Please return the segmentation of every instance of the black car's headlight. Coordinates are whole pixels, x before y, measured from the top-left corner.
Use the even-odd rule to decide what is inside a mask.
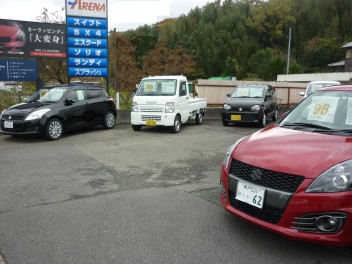
[[[339,192],[352,191],[352,160],[349,160],[338,164],[329,169],[317,177],[310,185],[305,192]]]
[[[251,107],[251,111],[259,111],[260,109],[260,105],[258,104],[259,105],[254,105]]]
[[[16,41],[24,41],[25,40],[25,36],[21,34],[16,37]]]
[[[225,110],[230,110],[231,108],[231,106],[225,103],[223,107]]]
[[[25,119],[27,121],[32,120],[39,119],[45,114],[52,109],[44,108],[46,109],[41,109],[33,112],[28,115]]]

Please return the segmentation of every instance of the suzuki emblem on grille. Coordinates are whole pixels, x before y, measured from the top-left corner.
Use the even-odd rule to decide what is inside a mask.
[[[8,119],[11,120],[12,119],[12,115],[11,117],[10,115]]]
[[[239,108],[239,111],[242,111],[242,108]]]
[[[253,181],[260,180],[261,180],[263,174],[262,173],[259,169],[255,169],[257,170],[253,170],[250,176],[250,177]]]

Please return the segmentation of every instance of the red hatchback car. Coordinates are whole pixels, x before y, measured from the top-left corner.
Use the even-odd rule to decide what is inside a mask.
[[[1,20],[0,23],[0,50],[3,49],[10,50],[12,51],[21,49],[25,46],[26,42],[26,37],[25,33],[21,27],[16,21],[8,20]]]
[[[322,88],[305,99],[278,122],[239,140],[229,148],[221,167],[221,186],[220,197],[223,207],[231,213],[247,221],[266,229],[291,238],[309,242],[342,246],[352,246],[352,84]]]

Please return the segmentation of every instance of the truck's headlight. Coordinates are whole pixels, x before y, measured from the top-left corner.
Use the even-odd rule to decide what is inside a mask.
[[[238,139],[234,144],[233,144],[229,147],[225,155],[224,162],[223,160],[226,170],[229,166],[229,164],[231,160],[231,157],[232,153],[234,150],[238,145],[245,137]]]
[[[44,108],[46,109],[41,109],[33,112],[26,117],[25,120],[27,121],[32,120],[39,119],[45,114],[51,110],[52,109]]]
[[[230,110],[231,108],[231,106],[225,103],[223,107],[225,110]]]
[[[165,112],[168,113],[173,113],[175,110],[175,106],[174,102],[167,102],[165,108]]]
[[[352,159],[344,162],[340,163],[329,169],[317,177],[310,185],[305,192],[339,192],[352,191]]]
[[[260,105],[255,105],[251,107],[251,111],[259,111],[260,109]]]
[[[132,108],[132,112],[138,112],[138,106],[137,102],[133,102]]]

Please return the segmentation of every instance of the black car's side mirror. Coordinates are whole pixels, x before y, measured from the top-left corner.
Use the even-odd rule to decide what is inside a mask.
[[[71,105],[76,102],[76,100],[68,98],[66,98],[65,101],[65,105]]]

